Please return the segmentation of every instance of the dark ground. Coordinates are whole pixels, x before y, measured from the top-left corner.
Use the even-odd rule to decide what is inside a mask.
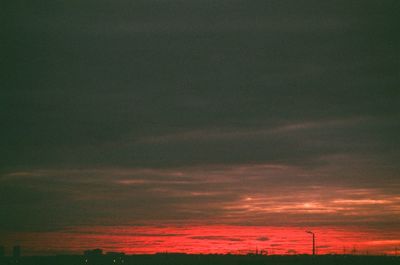
[[[10,258],[4,258],[0,263],[2,265],[6,264],[47,265],[73,265],[86,264],[91,265],[121,264],[128,265],[132,264],[139,265],[204,265],[254,265],[263,264],[284,265],[321,264],[328,265],[332,264],[343,265],[355,265],[359,264],[366,265],[370,264],[379,265],[389,265],[400,264],[400,257],[388,256],[361,256],[339,255],[323,255],[314,257],[309,255],[287,256],[256,256],[222,255],[197,255],[163,254],[161,255],[129,255],[121,257],[116,257],[104,255],[96,257],[74,256],[44,256],[22,257],[17,260]]]

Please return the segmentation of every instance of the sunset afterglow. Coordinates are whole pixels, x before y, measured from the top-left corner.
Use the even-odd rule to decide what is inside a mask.
[[[19,242],[31,250],[28,254],[49,253],[61,253],[66,250],[71,254],[80,253],[84,250],[99,247],[107,251],[118,252],[124,252],[129,254],[179,253],[204,254],[237,254],[260,253],[272,255],[299,254],[310,254],[311,248],[310,236],[305,231],[306,227],[280,227],[230,226],[205,226],[157,227],[153,226],[125,227],[86,227],[68,228],[59,232],[39,232],[22,234],[23,240]],[[396,246],[400,243],[399,237],[400,233],[386,232],[370,229],[361,230],[357,227],[337,228],[325,228],[311,227],[317,238],[317,254],[393,254]],[[5,240],[14,240],[21,235],[13,235]],[[44,249],[38,246],[50,246]]]

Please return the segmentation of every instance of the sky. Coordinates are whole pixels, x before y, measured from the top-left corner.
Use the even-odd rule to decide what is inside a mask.
[[[99,247],[131,253],[153,253],[163,251],[197,253],[241,253],[259,248],[282,254],[309,253],[309,236],[304,230],[318,231],[319,253],[337,253],[356,248],[364,252],[393,254],[394,248],[400,245],[400,95],[399,86],[400,61],[398,27],[398,0],[371,1],[205,0],[69,1],[65,0],[33,2],[18,0],[6,5],[2,12],[3,21],[2,62],[6,65],[1,74],[0,129],[0,246],[22,245],[25,254],[81,253],[85,249]]]

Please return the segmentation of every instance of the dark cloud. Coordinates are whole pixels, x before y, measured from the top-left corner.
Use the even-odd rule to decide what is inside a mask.
[[[239,238],[230,237],[220,236],[192,236],[191,239],[201,240],[205,240],[210,241],[208,240],[225,241],[244,241],[243,239]]]
[[[384,226],[398,219],[399,166],[397,162],[400,156],[399,65],[396,1],[332,1],[209,1],[112,1],[44,1],[37,3],[17,1],[7,6],[3,46],[6,51],[0,106],[2,129],[0,133],[0,210],[5,214],[0,223],[4,229],[53,229],[60,226],[98,223],[107,224],[180,223],[188,220],[212,223],[258,224],[271,223],[360,224],[367,220],[369,225]],[[360,216],[350,215],[355,210]]]
[[[66,1],[46,2],[39,5],[20,1],[9,9],[13,18],[10,25],[10,65],[2,103],[4,123],[2,156],[5,168],[60,165],[65,166],[110,165],[161,166],[194,164],[256,162],[285,158],[291,155],[295,157],[308,157],[310,152],[335,152],[336,143],[329,144],[331,139],[342,144],[344,149],[354,149],[352,138],[361,136],[362,142],[379,141],[383,147],[398,145],[399,139],[394,132],[399,130],[397,105],[398,61],[394,24],[393,1],[386,1],[381,5],[368,0],[361,6],[343,1],[328,4],[310,0],[307,4],[290,1],[255,1],[250,4],[243,1],[200,1],[101,2],[70,3]],[[292,124],[341,119],[374,117],[390,129],[382,128],[380,124],[370,123],[343,131],[343,136],[324,128],[306,136],[328,145],[328,151],[308,146],[300,139],[289,137],[264,137],[260,139],[229,139],[219,142],[216,148],[213,139],[199,145],[196,140],[177,143],[134,144],[138,139],[199,131],[229,131],[256,130]]]

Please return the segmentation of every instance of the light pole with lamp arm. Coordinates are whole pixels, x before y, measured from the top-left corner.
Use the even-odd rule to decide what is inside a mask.
[[[311,231],[306,231],[306,233],[312,234],[312,254],[314,257],[315,253],[315,234]]]

